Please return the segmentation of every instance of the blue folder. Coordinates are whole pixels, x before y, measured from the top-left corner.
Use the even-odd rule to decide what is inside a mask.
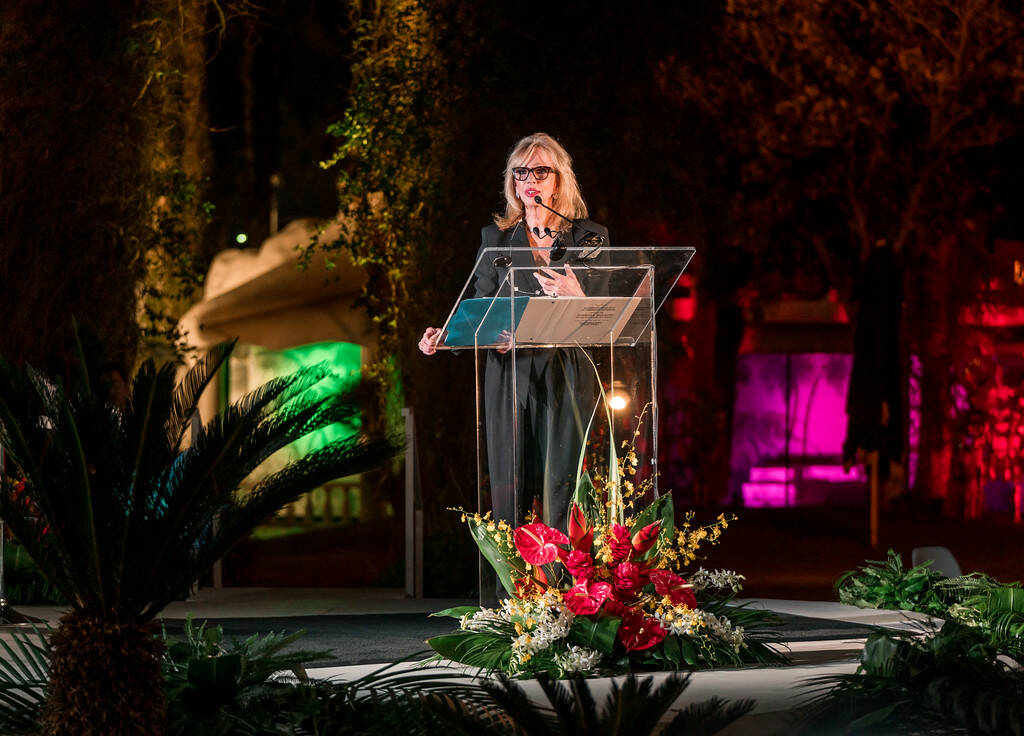
[[[501,332],[514,330],[518,325],[529,301],[530,296],[515,296],[512,308],[514,312],[514,322],[510,325],[510,297],[485,298],[470,298],[461,302],[449,323],[444,345],[453,347],[474,346],[474,335],[479,325],[478,344],[483,345],[497,344],[501,342]]]

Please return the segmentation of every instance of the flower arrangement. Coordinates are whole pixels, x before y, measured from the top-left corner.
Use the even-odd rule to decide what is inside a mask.
[[[784,662],[785,658],[767,645],[773,637],[756,631],[771,615],[728,604],[741,588],[742,575],[728,571],[708,571],[701,568],[684,578],[683,570],[697,559],[701,545],[717,543],[733,518],[721,513],[713,523],[695,526],[693,512],[688,512],[681,527],[676,529],[671,495],[661,496],[634,515],[634,505],[653,485],[650,480],[635,483],[637,456],[626,444],[623,458],[611,457],[608,477],[592,480],[582,466],[569,514],[567,534],[530,518],[518,528],[485,514],[460,512],[482,554],[494,568],[509,597],[497,608],[457,607],[434,614],[459,619],[459,630],[427,641],[441,657],[518,677],[544,672],[554,677],[651,669],[675,669],[732,664]]]

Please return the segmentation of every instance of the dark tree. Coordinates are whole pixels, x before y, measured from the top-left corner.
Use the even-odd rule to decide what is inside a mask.
[[[971,273],[984,237],[982,213],[992,204],[988,181],[999,165],[998,146],[1020,135],[1024,94],[1024,26],[1018,9],[998,0],[913,0],[906,2],[734,0],[726,4],[716,26],[716,44],[701,65],[666,58],[662,69],[665,91],[682,105],[693,105],[716,125],[721,167],[736,190],[727,197],[725,211],[733,226],[722,237],[735,248],[753,248],[755,261],[765,262],[767,251],[813,253],[831,285],[855,302],[847,269],[855,273],[879,246],[893,249],[892,263],[905,270],[906,308],[902,321],[904,340],[923,362],[923,427],[919,489],[923,495],[946,495],[944,474],[931,472],[932,463],[949,447],[942,436],[946,422],[951,354],[960,306],[970,297]],[[880,422],[901,408],[879,403],[862,409]],[[955,492],[946,498],[949,512],[962,512]]]

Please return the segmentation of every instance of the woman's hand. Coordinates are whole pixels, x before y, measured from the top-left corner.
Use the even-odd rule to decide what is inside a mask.
[[[580,297],[585,295],[579,282],[571,267],[567,264],[564,268],[564,275],[553,268],[545,268],[533,273],[545,294],[551,296],[575,296]]]
[[[433,355],[436,351],[436,346],[441,336],[441,329],[434,327],[428,327],[425,331],[418,345],[419,350],[426,355]]]
[[[510,351],[512,347],[512,334],[510,331],[504,330],[500,334],[500,344],[495,349],[500,354],[504,354]]]

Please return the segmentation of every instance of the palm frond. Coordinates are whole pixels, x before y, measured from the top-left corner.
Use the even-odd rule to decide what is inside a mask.
[[[728,701],[713,695],[709,700],[691,704],[678,712],[674,718],[667,724],[662,732],[663,736],[710,736],[717,733],[748,713],[755,707],[756,702],[752,699],[744,699],[736,701]]]
[[[600,728],[599,713],[592,693],[584,678],[577,676],[570,681],[571,690],[578,709],[578,721],[582,733],[586,734],[599,732]]]
[[[202,358],[196,361],[173,391],[169,413],[166,420],[167,441],[170,447],[178,447],[185,433],[187,424],[192,420],[200,397],[217,372],[230,356],[237,342],[236,340],[213,346]]]
[[[668,676],[658,688],[654,690],[652,677],[639,678],[633,675],[614,681],[602,715],[603,731],[612,734],[653,733],[662,719],[689,684],[690,674],[682,675],[674,672]]]
[[[5,638],[0,638],[0,649],[3,655],[0,659],[0,733],[15,735],[24,734],[33,734],[38,731],[40,715],[47,689],[49,666],[49,648],[46,636],[42,631],[34,628],[30,631],[14,631],[10,636],[10,642]]]
[[[110,610],[137,620],[150,618],[255,525],[300,494],[328,480],[369,470],[393,456],[401,443],[353,439],[327,446],[264,480],[249,498],[236,498],[247,477],[270,455],[316,430],[338,422],[352,422],[359,410],[359,397],[347,387],[314,399],[317,384],[332,373],[323,363],[274,380],[236,402],[210,420],[187,449],[179,442],[202,390],[229,355],[231,345],[221,345],[194,366],[176,388],[172,365],[144,364],[133,379],[127,407],[119,408],[97,393],[99,384],[94,380],[70,390],[31,367],[21,369],[0,360],[0,434],[9,462],[0,479],[0,512],[43,573],[69,602],[76,607]]]
[[[354,437],[336,441],[310,453],[261,481],[247,499],[222,511],[220,519],[220,531],[212,554],[222,553],[254,524],[261,521],[305,490],[337,478],[358,474],[379,466],[397,453],[402,445],[391,439],[371,439]]]
[[[532,736],[540,736],[557,733],[555,714],[548,708],[535,704],[521,686],[504,675],[499,675],[496,679],[481,682],[481,686],[493,699],[496,707],[501,709],[509,720],[514,723],[518,732]]]
[[[537,681],[551,705],[554,716],[562,726],[561,731],[579,731],[581,715],[576,708],[576,696],[583,692],[592,702],[592,697],[585,681],[581,678],[574,678],[572,689],[564,683],[545,674],[537,676]]]

